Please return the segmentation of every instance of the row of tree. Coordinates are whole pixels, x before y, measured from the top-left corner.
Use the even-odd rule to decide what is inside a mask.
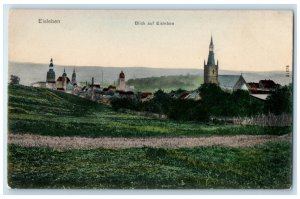
[[[198,89],[201,97],[200,101],[176,99],[169,94],[161,90],[156,91],[152,100],[146,102],[142,102],[138,99],[114,99],[111,101],[112,107],[116,110],[123,108],[138,111],[144,111],[167,115],[170,119],[179,120],[186,120],[207,121],[212,117],[242,117],[273,113],[278,115],[284,113],[292,113],[292,87],[291,85],[278,88],[264,101],[255,98],[249,95],[248,91],[238,90],[232,93],[228,93],[222,90],[221,88],[214,84],[204,84]]]

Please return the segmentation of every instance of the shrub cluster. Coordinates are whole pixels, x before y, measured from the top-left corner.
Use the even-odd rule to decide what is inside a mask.
[[[142,102],[138,99],[114,99],[111,101],[112,107],[116,110],[123,108],[139,111],[146,111],[166,115],[171,119],[177,120],[206,121],[211,117],[241,117],[252,116],[267,113],[276,113],[274,114],[288,113],[292,113],[292,89],[291,85],[278,88],[269,96],[265,102],[250,96],[248,91],[240,90],[235,91],[232,93],[228,93],[222,90],[221,88],[214,84],[203,84],[198,90],[202,99],[198,101],[178,99],[172,97],[171,93],[182,92],[182,90],[174,91],[170,93],[167,93],[161,90],[156,91],[152,100],[146,102]]]

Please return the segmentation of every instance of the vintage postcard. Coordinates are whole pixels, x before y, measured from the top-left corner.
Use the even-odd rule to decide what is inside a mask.
[[[9,9],[8,56],[8,131],[7,184],[12,189],[290,189],[292,185],[293,113],[293,10],[62,10],[40,9]]]

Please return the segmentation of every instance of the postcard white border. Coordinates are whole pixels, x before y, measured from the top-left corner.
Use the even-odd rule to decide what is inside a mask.
[[[147,4],[104,4],[106,5],[92,4],[6,4],[3,8],[3,79],[2,83],[3,97],[0,102],[3,106],[3,131],[3,140],[2,144],[3,152],[2,156],[3,158],[3,182],[3,193],[6,195],[85,195],[139,195],[143,194],[152,195],[249,195],[293,195],[297,194],[297,143],[297,105],[297,91],[294,87],[294,116],[293,120],[294,124],[293,142],[293,158],[294,162],[293,167],[293,188],[289,190],[220,190],[216,189],[210,190],[201,189],[197,190],[63,190],[43,189],[41,190],[25,189],[12,190],[7,187],[7,170],[6,172],[7,164],[6,158],[7,154],[6,146],[7,140],[7,93],[8,71],[8,32],[8,13],[9,9],[14,8],[39,9],[101,9],[112,10],[117,9],[126,10],[130,9],[149,10],[201,10],[214,9],[230,10],[234,9],[243,10],[247,10],[251,9],[256,10],[293,10],[294,14],[294,55],[293,59],[294,63],[293,73],[293,81],[294,85],[297,85],[297,80],[296,76],[297,72],[297,25],[297,4],[175,4],[169,5]]]

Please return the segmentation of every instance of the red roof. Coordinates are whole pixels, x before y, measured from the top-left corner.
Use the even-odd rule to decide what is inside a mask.
[[[250,86],[250,89],[255,89],[259,88],[259,83],[251,82],[247,84]]]
[[[263,88],[267,88],[270,89],[275,87],[276,85],[274,81],[272,80],[260,80],[259,83]]]
[[[141,93],[141,98],[145,98],[149,96],[154,95],[150,92],[143,92],[145,93]]]
[[[178,98],[179,99],[183,99],[188,95],[190,94],[188,92],[184,92],[180,94]]]

